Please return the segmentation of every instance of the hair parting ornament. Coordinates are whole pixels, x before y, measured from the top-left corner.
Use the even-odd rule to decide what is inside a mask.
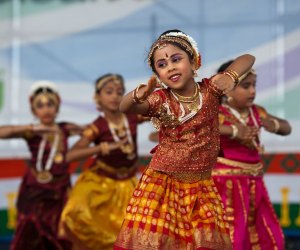
[[[50,101],[48,100],[52,101],[57,108],[58,110],[60,103],[60,99],[56,85],[52,82],[48,81],[39,81],[31,85],[29,97],[30,95],[30,103],[32,108],[34,109],[40,102],[44,103]]]
[[[196,69],[199,69],[201,65],[201,58],[196,41],[190,36],[187,35],[182,32],[172,32],[174,31],[170,32],[160,36],[157,40],[152,46],[149,52],[148,57],[148,63],[151,69],[152,67],[152,63],[151,63],[153,55],[156,49],[160,49],[164,47],[169,43],[173,43],[178,44],[185,49],[188,54],[192,57],[196,66]]]
[[[123,81],[122,77],[118,75],[114,74],[107,74],[109,75],[102,77],[104,78],[100,78],[100,79],[96,84],[96,92],[99,92],[104,85],[109,82],[114,82],[114,83],[122,85],[123,89],[124,88]]]
[[[257,75],[256,72],[252,67],[250,70],[245,73],[241,76],[239,78],[239,82],[243,81],[249,74]]]

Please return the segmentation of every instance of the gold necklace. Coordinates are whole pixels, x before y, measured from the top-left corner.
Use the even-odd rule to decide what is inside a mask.
[[[187,104],[187,107],[190,112],[194,111],[198,111],[199,109],[198,99],[197,98],[194,102]]]
[[[135,152],[135,147],[131,133],[127,117],[123,114],[122,115],[122,120],[118,125],[111,122],[106,118],[108,121],[108,126],[115,142],[118,142],[123,138],[127,137],[128,141],[120,147],[121,151],[126,154],[127,154],[127,159],[131,160],[135,158],[136,156]]]
[[[195,84],[195,94],[194,92],[193,96],[183,96],[171,90],[173,94],[177,97],[180,102],[187,103],[194,103],[197,98],[198,98],[199,94],[199,89],[196,83]]]

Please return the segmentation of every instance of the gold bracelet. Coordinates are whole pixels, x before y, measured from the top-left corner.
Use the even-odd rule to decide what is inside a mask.
[[[223,72],[221,73],[228,75],[233,81],[235,85],[233,86],[236,87],[236,86],[239,82],[239,75],[233,70],[229,70],[231,69],[227,70],[226,70]]]
[[[238,134],[238,129],[236,125],[230,125],[232,129],[232,135],[229,137],[232,139],[236,138]]]
[[[274,131],[272,132],[277,133],[278,132],[280,128],[280,124],[278,120],[276,119],[271,119],[271,120],[274,124]]]
[[[140,88],[146,86],[146,84],[140,84],[132,93],[132,97],[134,102],[138,104],[142,104],[145,100],[146,99],[141,99],[143,98],[139,97],[138,92]]]

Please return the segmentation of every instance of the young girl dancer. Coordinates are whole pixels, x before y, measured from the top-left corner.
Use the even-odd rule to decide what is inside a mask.
[[[71,245],[69,242],[57,239],[57,233],[58,223],[70,184],[70,177],[68,173],[68,159],[66,159],[66,153],[68,148],[67,139],[72,134],[80,132],[80,127],[76,125],[68,123],[57,123],[55,120],[59,110],[60,102],[60,98],[56,87],[53,83],[45,81],[39,81],[31,87],[30,102],[32,111],[39,121],[37,125],[12,125],[0,127],[0,138],[4,139],[15,138],[21,138],[25,140],[31,153],[31,157],[29,167],[23,178],[19,191],[17,202],[18,216],[17,226],[11,248],[13,250],[20,250],[24,249],[41,250],[39,249],[52,250],[71,249]]]
[[[238,58],[224,74],[219,74],[209,79],[204,79],[198,83],[194,80],[195,72],[200,66],[200,57],[196,43],[191,37],[178,30],[171,30],[162,34],[153,44],[148,55],[148,62],[151,68],[165,88],[153,92],[158,83],[153,76],[146,85],[141,85],[123,98],[120,107],[123,112],[137,113],[153,117],[153,121],[160,132],[159,144],[148,167],[143,174],[130,200],[124,222],[113,249],[231,249],[229,233],[221,201],[211,178],[211,171],[216,162],[219,149],[218,110],[221,94],[225,91],[231,90],[238,81],[238,76],[249,70],[254,62],[254,57],[250,55],[244,55]]]
[[[226,214],[230,224],[231,239],[233,243],[233,249],[271,249],[284,250],[284,240],[282,231],[272,206],[265,186],[263,180],[263,167],[260,155],[263,149],[260,144],[259,135],[259,131],[263,128],[269,132],[282,135],[288,135],[291,131],[291,127],[287,121],[271,115],[267,113],[265,109],[253,103],[256,92],[256,72],[252,69],[243,75],[241,81],[238,86],[227,94],[227,101],[220,106],[219,111],[219,115],[221,139],[221,148],[223,156],[218,158],[218,162],[213,172],[215,183],[224,202]],[[220,67],[219,71],[224,71],[233,61],[229,61]]]
[[[61,234],[72,240],[77,249],[100,250],[111,249],[122,224],[129,199],[136,184],[136,179],[135,175],[137,170],[137,147],[136,143],[137,135],[137,123],[142,120],[136,115],[126,115],[119,111],[119,106],[125,90],[123,78],[119,75],[112,74],[108,74],[99,78],[95,84],[95,101],[102,113],[99,117],[84,130],[82,138],[77,142],[68,154],[69,157],[76,160],[96,155],[94,163],[90,169],[81,174],[72,191],[66,206],[63,211],[61,220],[62,230]],[[94,146],[90,146],[93,142]]]

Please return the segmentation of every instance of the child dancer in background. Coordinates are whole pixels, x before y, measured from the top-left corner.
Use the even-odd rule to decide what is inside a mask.
[[[69,158],[77,160],[96,155],[94,165],[87,171],[81,174],[72,191],[66,206],[62,214],[61,223],[62,234],[63,234],[74,242],[75,249],[86,250],[100,250],[112,249],[123,220],[127,204],[136,184],[137,158],[137,128],[138,122],[142,120],[136,115],[126,115],[119,111],[119,106],[125,90],[123,78],[119,75],[112,74],[108,74],[99,78],[95,84],[95,100],[97,105],[102,112],[100,116],[84,130],[82,138],[77,142],[68,154]]]
[[[227,101],[220,106],[219,111],[219,115],[221,139],[221,148],[223,156],[218,158],[218,163],[213,171],[214,181],[223,200],[227,217],[230,223],[230,227],[231,239],[233,243],[233,249],[239,250],[262,249],[271,249],[284,250],[284,237],[279,223],[277,219],[268,195],[263,179],[263,167],[260,155],[262,149],[259,138],[259,132],[262,127],[269,132],[281,135],[288,135],[291,131],[291,127],[287,121],[268,114],[265,109],[253,103],[256,92],[256,72],[252,69],[243,75],[240,82],[236,88],[227,94]],[[227,67],[231,65],[232,60],[220,66],[219,72],[225,71]]]
[[[68,159],[66,159],[66,154],[68,147],[67,140],[69,136],[80,132],[80,127],[70,123],[57,123],[55,120],[59,110],[60,104],[60,98],[56,87],[53,83],[45,81],[39,81],[31,87],[30,102],[32,111],[39,121],[37,125],[0,126],[0,139],[21,138],[25,140],[31,153],[30,165],[24,176],[20,187],[17,202],[18,217],[17,226],[12,244],[11,245],[11,250],[52,250],[71,249],[71,243],[57,238],[57,232],[58,224],[62,209],[66,199],[67,192],[70,187],[70,177],[68,173]]]
[[[254,57],[250,55],[244,55],[238,58],[224,74],[219,74],[209,79],[204,79],[198,83],[194,80],[195,72],[200,66],[200,57],[196,43],[191,37],[178,30],[171,30],[162,34],[153,44],[148,55],[148,63],[153,71],[166,88],[153,91],[157,85],[156,77],[152,77],[146,85],[141,85],[124,97],[119,108],[125,112],[136,113],[151,116],[160,133],[159,143],[148,167],[143,174],[130,200],[124,222],[113,249],[215,249],[231,249],[231,245],[228,228],[224,214],[221,198],[218,194],[211,177],[211,171],[216,162],[219,149],[218,110],[221,94],[225,91],[231,90],[238,81],[238,76],[243,74],[250,69],[254,61]]]

